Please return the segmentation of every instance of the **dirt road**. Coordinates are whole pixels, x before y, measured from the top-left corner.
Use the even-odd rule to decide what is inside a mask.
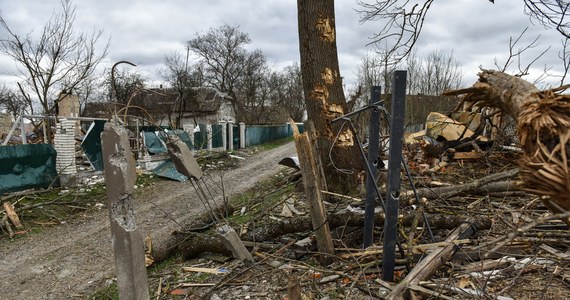
[[[49,228],[39,234],[34,234],[13,241],[0,244],[0,299],[83,299],[99,288],[110,278],[114,277],[114,266],[107,209],[105,208],[95,213],[86,215],[72,225],[64,224]],[[204,211],[191,184],[171,181],[157,184],[145,189],[144,194],[135,197],[136,221],[143,236],[151,235],[154,244],[159,245],[167,239],[173,230],[181,229],[175,222],[182,224]],[[231,197],[244,191],[260,180],[277,173],[281,168],[277,163],[281,158],[295,154],[295,146],[292,142],[271,150],[258,153],[240,162],[240,167],[223,174],[226,195]],[[214,197],[219,202],[222,196],[218,193],[214,193]],[[174,218],[176,222],[169,219],[166,214]]]

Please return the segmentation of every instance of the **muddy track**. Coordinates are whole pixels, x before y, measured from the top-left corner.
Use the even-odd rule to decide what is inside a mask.
[[[106,208],[97,212],[78,217],[78,221],[71,224],[64,224],[46,229],[41,233],[0,244],[0,299],[84,299],[103,285],[107,279],[114,277],[114,265],[110,239],[109,221]],[[155,247],[166,241],[172,232],[181,228],[177,223],[184,224],[204,211],[204,207],[199,200],[191,184],[171,181],[159,183],[146,188],[135,196],[136,222],[143,236],[151,236]],[[285,156],[295,155],[295,148],[292,142],[274,149],[258,153],[241,161],[239,168],[224,173],[223,178],[226,196],[236,195],[255,185],[259,181],[277,173],[282,168],[276,163]],[[221,189],[207,178],[214,199],[219,203],[222,199]],[[212,175],[212,179],[219,181],[219,176]]]

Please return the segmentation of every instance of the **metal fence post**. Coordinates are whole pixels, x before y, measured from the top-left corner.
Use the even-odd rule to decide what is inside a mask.
[[[377,108],[373,108],[370,113],[368,157],[368,164],[372,174],[367,174],[366,179],[366,190],[365,213],[364,233],[363,244],[364,249],[372,244],[373,238],[374,216],[376,197],[376,186],[374,182],[377,176],[378,153],[379,149],[379,121],[380,113]],[[381,86],[373,86],[371,90],[370,100],[370,104],[380,101],[381,91]]]
[[[392,116],[390,132],[390,141],[388,169],[387,200],[385,210],[386,215],[385,219],[383,249],[384,249],[383,264],[382,263],[383,270],[382,275],[384,280],[392,282],[394,278],[395,252],[397,241],[397,221],[399,206],[400,180],[400,174],[402,158],[402,146],[405,105],[406,83],[407,72],[399,70],[394,72],[392,84],[393,89],[392,96],[391,114]]]

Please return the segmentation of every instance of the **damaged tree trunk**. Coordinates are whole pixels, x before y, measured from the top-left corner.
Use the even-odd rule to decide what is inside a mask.
[[[329,190],[345,194],[356,189],[359,183],[358,176],[363,169],[365,163],[360,158],[357,146],[354,141],[354,134],[348,126],[332,125],[330,121],[348,112],[339,69],[336,42],[334,0],[298,0],[298,24],[303,87],[308,115],[308,119],[314,123],[320,158],[322,162]]]
[[[474,84],[472,88],[448,92],[445,95],[465,95],[463,101],[470,106],[481,107],[485,106],[499,108],[503,114],[509,114],[516,120],[520,142],[524,153],[519,162],[520,166],[521,189],[535,194],[541,197],[542,202],[554,213],[562,213],[570,210],[570,164],[568,160],[570,133],[570,95],[557,95],[554,90],[540,91],[533,85],[519,77],[509,75],[499,71],[483,70],[479,75],[479,81]],[[564,222],[570,225],[570,219],[566,218]]]
[[[321,254],[319,260],[321,264],[325,266],[330,264],[334,255],[334,247],[326,215],[326,211],[323,202],[323,197],[321,191],[322,179],[319,179],[320,174],[318,167],[317,160],[307,133],[299,134],[295,126],[294,128],[294,135],[297,152],[299,159],[306,196],[308,205],[310,210],[311,220],[315,233],[318,249]],[[312,126],[307,127],[312,128]]]

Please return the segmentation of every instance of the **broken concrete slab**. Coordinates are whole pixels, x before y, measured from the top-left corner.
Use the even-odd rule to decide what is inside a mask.
[[[173,162],[175,166],[177,171],[189,178],[199,179],[202,178],[203,173],[200,167],[191,151],[188,147],[179,137],[175,136],[170,136],[170,141],[167,143],[168,153]]]

